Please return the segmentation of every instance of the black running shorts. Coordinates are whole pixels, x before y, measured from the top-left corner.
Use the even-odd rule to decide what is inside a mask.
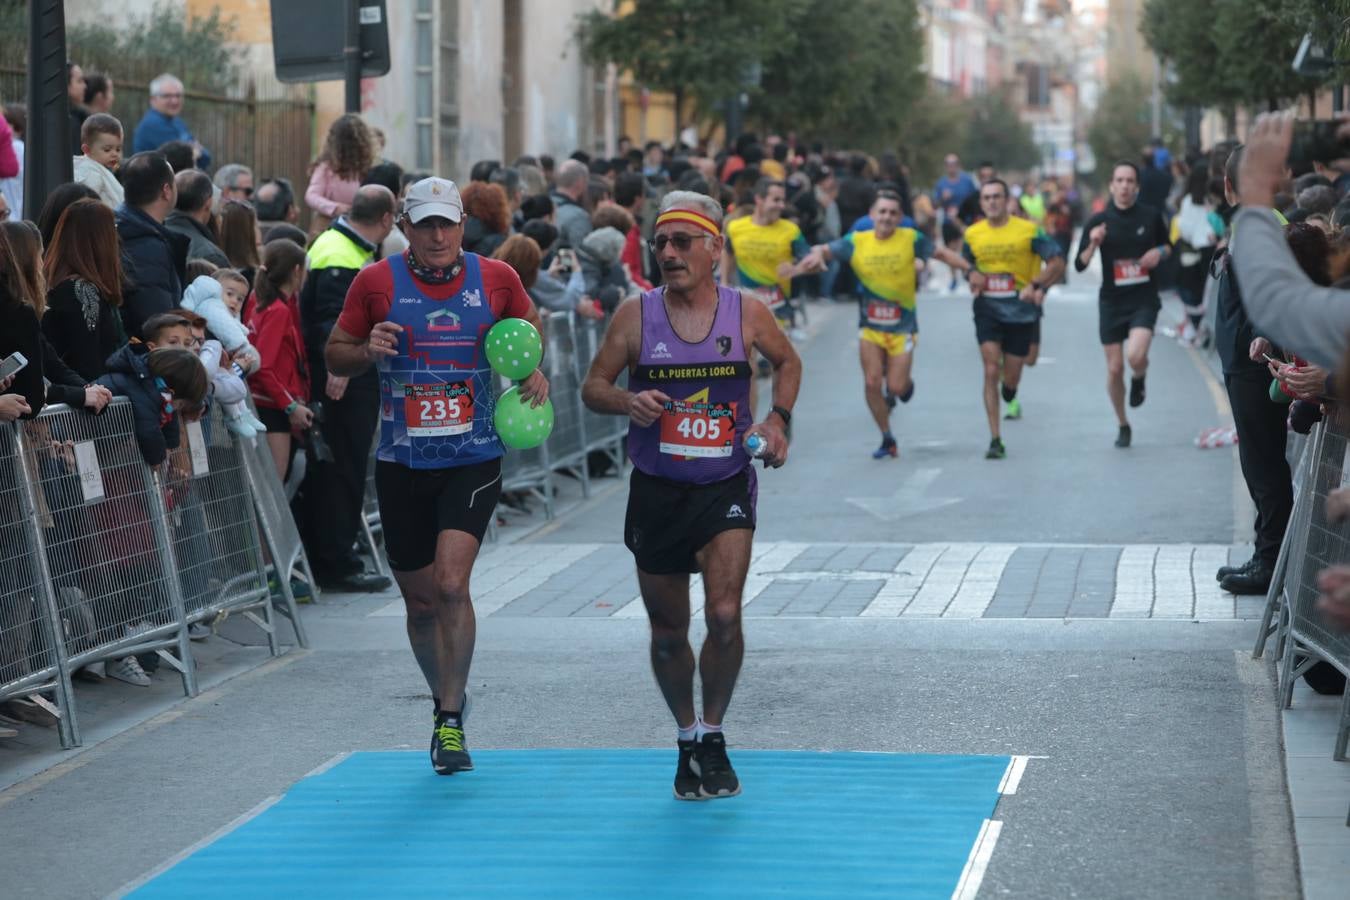
[[[438,469],[414,469],[397,463],[378,461],[376,465],[376,488],[386,553],[391,569],[405,572],[421,569],[434,563],[439,534],[446,530],[460,531],[471,535],[481,543],[494,513],[501,491],[501,462],[500,458],[476,464]]]
[[[1153,331],[1161,306],[1160,300],[1156,297],[1123,303],[1108,301],[1099,301],[1099,330],[1101,344],[1106,345],[1125,342],[1133,328],[1146,328]]]
[[[1039,340],[1039,322],[1021,323],[1009,323],[1001,321],[982,305],[977,303],[974,310],[974,318],[977,342],[981,344],[993,342],[1000,345],[1004,353],[1011,356],[1024,357],[1029,354],[1031,345]]]
[[[756,475],[748,466],[743,472],[725,480],[709,484],[695,484],[676,482],[648,475],[636,469],[632,472],[624,533],[626,546],[634,555],[638,569],[650,574],[678,574],[699,572],[696,554],[717,534],[732,529],[754,529],[756,521]]]

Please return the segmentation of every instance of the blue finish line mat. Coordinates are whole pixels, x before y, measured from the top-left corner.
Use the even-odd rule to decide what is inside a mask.
[[[423,752],[361,752],[297,783],[281,800],[142,885],[134,897],[607,897],[761,896],[951,898],[985,820],[994,810],[1010,757],[731,750],[744,789],[741,797],[699,802],[676,801],[670,792],[677,754],[670,750],[474,750],[475,772],[437,777]]]

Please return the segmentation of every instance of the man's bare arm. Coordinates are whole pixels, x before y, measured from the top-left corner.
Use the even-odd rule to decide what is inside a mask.
[[[774,368],[773,381],[772,405],[791,410],[795,405],[800,387],[802,368],[801,360],[787,335],[778,324],[772,312],[764,304],[745,304],[743,308],[749,312],[753,333],[753,344]]]
[[[402,329],[397,324],[385,322],[376,325],[369,339],[364,340],[357,338],[338,327],[334,327],[325,348],[325,361],[330,374],[346,377],[358,376],[364,372],[381,357],[396,355],[398,334]],[[389,343],[386,348],[378,345],[385,342]]]

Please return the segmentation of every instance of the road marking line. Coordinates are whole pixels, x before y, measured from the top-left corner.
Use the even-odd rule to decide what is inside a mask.
[[[1015,795],[1025,772],[1030,757],[1025,755],[1016,755],[1011,757],[1008,767],[999,786],[999,793],[1004,796]]]
[[[979,545],[967,544],[954,544],[949,546],[932,568],[927,578],[912,602],[901,614],[907,616],[928,616],[935,617],[943,615],[953,601],[979,550]]]
[[[862,617],[898,617],[915,597],[930,571],[947,548],[945,544],[917,545],[897,563],[895,569],[896,574],[888,578],[882,588],[869,604],[858,614]]]
[[[954,599],[943,613],[943,617],[964,618],[981,618],[994,598],[1004,569],[1017,548],[1014,544],[990,544],[981,548],[971,563]]]
[[[953,900],[975,900],[979,892],[983,878],[986,872],[1002,827],[1002,821],[986,819],[972,848],[952,896]]]
[[[1115,596],[1110,612],[1111,618],[1148,618],[1152,610],[1154,595],[1154,585],[1153,568],[1158,549],[1156,545],[1123,546],[1117,565],[1116,573]]]

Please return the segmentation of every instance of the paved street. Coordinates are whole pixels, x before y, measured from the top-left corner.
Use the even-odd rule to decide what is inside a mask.
[[[1156,343],[1147,404],[1134,414],[1135,447],[1116,450],[1091,295],[1076,288],[1051,301],[1041,362],[1023,381],[1024,420],[1006,425],[1007,460],[986,462],[978,357],[965,298],[924,296],[914,402],[897,413],[900,460],[871,461],[876,435],[862,403],[851,308],[814,307],[791,461],[761,479],[761,523],[746,598],[748,658],[726,726],[734,749],[880,751],[905,754],[1007,755],[1019,759],[1020,783],[1003,791],[992,817],[999,822],[979,897],[1297,897],[1299,884],[1271,668],[1249,658],[1260,603],[1219,593],[1211,571],[1230,558],[1245,558],[1248,508],[1235,489],[1232,449],[1197,450],[1194,435],[1227,419],[1203,364],[1169,340]],[[314,650],[290,653],[160,714],[0,793],[0,825],[10,857],[26,861],[28,876],[5,883],[6,896],[85,897],[115,892],[290,788],[305,774],[349,751],[408,749],[407,766],[424,767],[430,700],[406,646],[400,603],[388,595],[328,597],[306,612]],[[621,535],[624,485],[613,479],[523,540],[485,550],[474,586],[480,621],[468,734],[471,748],[667,748],[673,731],[648,669],[645,623]],[[671,877],[718,879],[671,846]],[[529,859],[529,840],[522,838],[506,855]],[[448,825],[439,844],[453,854],[457,836]],[[843,818],[818,823],[823,832],[848,827]],[[763,853],[801,854],[810,848],[784,846]]]

